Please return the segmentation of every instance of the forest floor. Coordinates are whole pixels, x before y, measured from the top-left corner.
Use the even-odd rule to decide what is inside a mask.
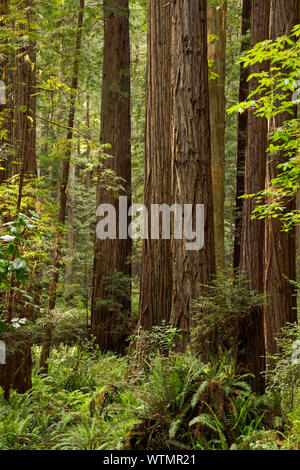
[[[47,450],[118,450],[125,449],[148,450],[186,449],[201,450],[214,449],[271,450],[300,449],[300,389],[293,390],[292,407],[288,408],[287,403],[291,399],[289,390],[280,393],[276,390],[270,391],[261,398],[253,394],[245,378],[235,376],[233,364],[230,356],[204,364],[195,355],[170,353],[168,357],[155,354],[140,362],[132,354],[125,357],[102,353],[87,342],[80,345],[59,345],[53,348],[49,366],[49,374],[43,378],[38,373],[40,347],[34,346],[33,388],[23,395],[12,392],[9,401],[5,402],[0,387],[0,450],[14,449]]]

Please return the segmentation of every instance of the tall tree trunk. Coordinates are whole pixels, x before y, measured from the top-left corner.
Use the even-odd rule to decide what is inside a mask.
[[[85,255],[84,266],[84,284],[85,298],[86,320],[86,327],[89,328],[89,306],[91,286],[90,278],[89,261],[89,254],[87,251]],[[87,140],[91,140],[90,121],[90,98],[87,94],[86,103],[86,126],[87,130],[86,135]],[[88,194],[91,187],[91,170],[87,168],[85,179],[85,187]],[[90,217],[87,211],[86,218],[86,227],[89,227],[90,221]],[[89,162],[90,156],[90,146],[87,149],[87,162]],[[89,231],[87,230],[86,240],[87,246],[90,239],[89,235]]]
[[[183,339],[179,341],[178,348],[184,350],[189,341],[191,318],[192,301],[200,296],[203,288],[201,284],[209,283],[215,271],[214,233],[211,170],[211,159],[209,109],[209,97],[207,49],[207,0],[177,0],[174,6],[174,17],[172,23],[172,46],[173,74],[172,78],[173,98],[173,124],[172,147],[173,179],[173,192],[174,202],[179,204],[183,208],[185,204],[191,204],[193,208],[193,227],[195,227],[196,204],[204,204],[204,234],[205,239],[204,248],[200,250],[188,251],[186,245],[188,239],[185,235],[182,240],[173,240],[173,287],[172,310],[172,323],[181,330]]]
[[[3,39],[3,48],[0,60],[0,81],[1,79],[0,88],[1,92],[0,101],[0,129],[1,133],[0,144],[0,185],[10,176],[11,146],[11,107],[8,96],[9,92],[9,50],[8,41]],[[8,0],[3,0],[0,4],[0,14],[3,18],[0,22],[0,28],[1,34],[3,34],[2,30],[5,26],[5,16],[9,13],[8,4]],[[0,315],[5,316],[5,293],[0,291]],[[5,364],[0,364],[0,386],[4,385]],[[4,49],[4,43],[6,47]]]
[[[99,172],[97,191],[97,207],[102,204],[112,204],[116,210],[117,220],[119,220],[119,196],[128,196],[128,206],[131,205],[131,131],[130,104],[130,53],[129,30],[129,13],[128,0],[104,0],[104,47],[103,70],[101,116],[101,143],[112,146],[106,151],[113,157],[106,160]],[[124,239],[119,239],[117,234],[117,239],[113,240],[109,239],[101,240],[97,237],[95,243],[94,270],[92,305],[92,328],[101,349],[123,353],[129,332],[129,326],[131,310],[130,286],[127,279],[131,274],[132,241],[128,236]],[[105,171],[112,170],[116,177],[123,179],[124,190],[119,191],[117,196],[110,190],[106,189]],[[112,288],[113,276],[118,272],[126,276],[125,285],[126,292],[119,292]],[[114,309],[117,303],[122,307]]]
[[[236,197],[235,218],[235,232],[234,245],[233,268],[239,268],[240,264],[240,253],[242,224],[243,202],[241,198],[244,194],[244,187],[245,159],[247,143],[248,110],[246,112],[239,114],[238,121],[238,134],[237,157]],[[249,49],[250,43],[247,34],[250,29],[251,5],[251,0],[243,0],[242,21],[242,33],[241,54]],[[240,71],[239,103],[245,101],[248,95],[249,87],[247,79],[250,71],[241,64]]]
[[[264,280],[265,291],[267,295],[264,310],[264,321],[266,348],[267,353],[272,354],[277,351],[276,337],[280,332],[281,328],[288,322],[292,323],[297,321],[296,303],[296,295],[294,287],[288,280],[296,280],[296,253],[295,228],[287,232],[282,232],[282,224],[279,219],[267,218],[265,228],[265,257]],[[270,29],[270,39],[274,39],[278,37],[290,33],[292,28],[297,22],[297,16],[298,0],[271,0]],[[284,157],[279,156],[268,159],[267,168],[266,186],[269,187],[273,178],[277,176],[279,171],[276,166],[281,162],[284,161]],[[277,128],[282,126],[283,122],[292,118],[288,113],[283,113],[270,120],[269,125],[269,133],[273,132]],[[291,210],[295,209],[295,200],[287,203],[287,210]]]
[[[19,192],[18,194],[17,207],[20,211],[25,176],[37,177],[37,166],[35,149],[36,145],[36,77],[35,73],[36,51],[36,42],[30,39],[27,43],[17,51],[14,57],[13,82],[13,119],[12,136],[14,153],[14,157],[16,164],[13,173],[20,175]],[[20,8],[26,7],[26,16],[27,24],[22,28],[27,28],[29,32],[32,30],[34,0],[24,0]]]
[[[297,280],[299,283],[300,279],[300,226],[299,223],[296,227],[296,274]],[[296,197],[296,211],[297,209],[300,213],[300,190],[299,188]],[[298,292],[297,302],[299,302],[299,294]]]
[[[264,293],[263,273],[264,251],[264,221],[251,219],[251,215],[255,205],[254,198],[244,199],[243,208],[242,231],[240,267],[249,281],[249,287],[253,290],[260,293]],[[253,387],[258,392],[263,392],[265,380],[261,374],[265,369],[265,353],[263,327],[263,308],[254,308],[248,317],[240,321],[240,343],[238,357],[238,366],[240,370],[244,370],[254,374]],[[248,129],[247,146],[245,160],[245,194],[254,194],[264,189],[266,170],[266,155],[268,131],[268,124],[266,118],[258,118],[253,113],[249,113],[248,120]],[[251,47],[263,40],[268,39],[269,31],[269,24],[270,4],[269,0],[262,2],[258,0],[252,0],[251,15]],[[250,73],[262,72],[268,66],[264,63],[258,63],[251,68]],[[254,79],[249,84],[250,91],[256,90],[258,80]]]
[[[74,219],[75,197],[75,192],[74,194],[75,186],[75,162],[72,161],[70,164],[69,179],[68,192],[67,215],[68,225],[67,248],[67,254],[68,258],[67,260],[65,276],[66,292],[66,299],[71,300],[73,296],[73,290],[72,286],[73,282],[73,259],[74,237]]]
[[[212,63],[211,71],[217,74],[217,78],[209,81],[210,119],[211,131],[212,171],[212,182],[214,222],[215,256],[217,270],[224,270],[224,203],[225,191],[224,187],[225,181],[224,173],[225,161],[225,110],[226,106],[225,91],[226,54],[227,2],[228,1],[222,0],[215,5],[208,4],[208,33],[209,37],[208,48],[208,58]]]
[[[13,139],[15,158],[20,167],[16,170],[23,176],[26,174],[36,176],[36,156],[35,152],[36,140],[36,112],[35,65],[35,43],[31,40],[30,43],[18,50],[15,56],[14,73],[13,97],[14,101],[13,132]]]
[[[60,191],[60,208],[58,221],[60,225],[56,239],[53,268],[53,273],[51,278],[49,291],[48,310],[49,319],[46,324],[45,329],[43,346],[40,361],[40,370],[43,374],[48,372],[48,361],[51,349],[52,327],[51,317],[56,305],[56,299],[62,253],[63,234],[62,227],[65,225],[67,200],[67,188],[69,177],[74,123],[76,102],[76,94],[72,92],[70,100],[70,105],[68,121],[68,129],[66,139],[67,142],[65,154],[63,160],[63,170]],[[72,80],[71,89],[77,91],[81,48],[82,29],[83,25],[84,11],[85,0],[79,0],[79,4],[77,28],[76,38],[75,55]]]
[[[171,204],[171,92],[170,88],[171,76],[171,6],[155,0],[148,0],[148,49],[147,72],[146,125],[145,179],[144,188],[144,203],[150,215],[151,209],[151,204]],[[157,240],[148,238],[143,245],[143,252],[141,282],[140,313],[140,324],[143,329],[150,329],[164,321],[169,322],[171,313],[172,285],[172,268],[171,245],[170,240]],[[149,233],[151,230],[151,224],[149,219]]]
[[[6,49],[2,51],[0,62],[1,97],[0,104],[0,128],[2,132],[0,142],[0,184],[10,176],[11,158],[10,154],[11,152],[11,106],[9,96],[8,96],[11,91],[8,86],[9,84],[9,49],[8,42],[6,39]],[[5,15],[9,14],[8,4],[8,0],[3,0],[0,4],[0,15],[4,17],[4,20],[0,21],[0,28],[5,27]]]
[[[21,7],[26,6],[26,26],[21,27],[26,31],[22,36],[22,46],[14,54],[14,67],[12,77],[13,117],[12,128],[12,147],[14,159],[17,163],[13,168],[13,174],[20,173],[17,203],[17,212],[20,212],[23,192],[24,178],[29,177],[36,177],[36,121],[35,117],[36,107],[36,91],[35,87],[36,81],[35,73],[36,51],[36,43],[29,37],[34,28],[34,2],[30,0],[25,0]],[[21,394],[31,388],[32,361],[31,356],[31,338],[19,329],[8,342],[8,351],[4,377],[4,390],[5,398],[8,399],[11,389],[15,389]],[[11,321],[12,317],[25,317],[29,320],[34,320],[33,308],[24,306],[24,302],[19,293],[12,290],[8,296],[8,309],[7,322]],[[12,281],[15,287],[19,287],[15,279]],[[14,26],[19,29],[19,25]]]

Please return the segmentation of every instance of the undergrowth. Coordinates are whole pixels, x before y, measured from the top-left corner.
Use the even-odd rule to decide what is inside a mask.
[[[280,339],[283,352],[273,359],[273,367],[268,387],[264,396],[258,396],[253,393],[247,381],[248,377],[235,375],[234,361],[230,351],[224,352],[222,357],[212,357],[204,362],[193,351],[182,355],[174,351],[177,332],[164,325],[147,334],[138,332],[126,357],[100,352],[92,342],[86,341],[74,346],[61,344],[52,349],[48,376],[38,375],[40,348],[35,346],[33,350],[33,388],[23,395],[12,391],[9,401],[5,401],[0,387],[0,450],[94,450],[98,449],[167,450],[191,449],[196,450],[271,450],[300,449],[300,400],[299,363],[290,364],[291,342],[298,338],[299,330],[294,326]],[[289,364],[288,371],[284,364]]]
[[[121,447],[123,439],[137,421],[134,411],[136,404],[136,399],[126,381],[126,360],[111,354],[102,354],[90,345],[79,346],[61,346],[52,351],[48,377],[41,377],[38,373],[39,348],[34,348],[34,359],[33,388],[22,396],[13,391],[8,402],[4,401],[2,389],[0,387],[0,450],[16,449],[47,450],[75,450],[116,449]]]

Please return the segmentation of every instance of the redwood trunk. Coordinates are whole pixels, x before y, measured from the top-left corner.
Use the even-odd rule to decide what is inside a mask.
[[[172,72],[173,104],[172,162],[173,166],[173,192],[174,202],[179,203],[183,209],[184,204],[193,204],[193,222],[195,228],[195,204],[204,204],[205,211],[204,220],[204,235],[205,239],[204,248],[198,251],[187,251],[186,246],[187,241],[185,237],[181,240],[173,240],[173,287],[172,310],[172,323],[181,330],[182,338],[178,344],[178,349],[184,350],[189,342],[190,329],[192,321],[191,315],[192,301],[200,296],[203,288],[201,284],[209,283],[215,271],[214,233],[211,170],[211,159],[209,109],[208,65],[207,56],[207,0],[177,0],[174,6],[174,16],[172,24],[172,55],[173,63]]]
[[[238,135],[237,158],[236,196],[235,219],[235,232],[234,247],[233,268],[239,268],[240,262],[240,253],[242,224],[243,202],[241,198],[244,194],[244,183],[245,161],[247,142],[248,111],[245,112],[238,115]],[[251,5],[251,0],[243,0],[242,23],[242,35],[241,54],[249,49],[250,43],[247,34],[250,29]],[[239,102],[245,101],[248,95],[249,87],[247,80],[250,71],[241,64],[240,71],[240,79]]]
[[[211,132],[212,174],[212,184],[214,217],[214,228],[215,250],[216,270],[224,270],[224,204],[225,190],[224,186],[225,182],[224,174],[225,160],[225,110],[226,106],[225,91],[226,55],[226,43],[227,1],[222,1],[219,6],[208,5],[208,35],[213,37],[209,38],[208,47],[208,57],[212,64],[211,71],[217,74],[217,78],[209,81],[210,116]]]
[[[3,83],[1,85],[1,89],[0,118],[0,129],[5,132],[1,138],[0,143],[0,184],[10,176],[10,162],[11,158],[10,154],[11,146],[11,109],[9,96],[8,96],[11,91],[8,86],[9,84],[9,50],[8,41],[6,40],[6,47],[2,52],[0,62],[0,79]],[[0,4],[0,15],[5,17],[8,13],[8,0],[3,0]],[[0,28],[5,27],[5,22],[0,20]],[[2,88],[4,84],[5,88]]]
[[[281,328],[288,322],[292,323],[297,321],[296,300],[296,293],[294,287],[288,280],[296,281],[296,249],[295,230],[294,228],[288,232],[282,232],[282,224],[279,219],[267,218],[265,229],[265,258],[264,281],[265,290],[267,294],[264,311],[264,323],[266,347],[266,352],[270,354],[277,352],[276,336],[280,333]],[[271,0],[270,35],[270,39],[274,39],[280,36],[290,34],[292,28],[297,22],[297,12],[298,4],[297,0]],[[278,155],[268,160],[267,169],[266,187],[270,186],[272,179],[278,175],[277,165],[284,161],[284,157]],[[283,113],[270,120],[269,125],[269,131],[273,132],[276,128],[281,127],[283,123],[292,117],[287,113]],[[287,211],[295,209],[295,199],[287,203]]]
[[[264,251],[264,221],[258,220],[251,220],[251,215],[255,206],[254,198],[244,200],[243,206],[242,233],[240,267],[249,281],[249,288],[260,293],[264,293],[263,273]],[[238,359],[238,366],[241,371],[246,371],[254,374],[253,387],[258,392],[262,392],[264,388],[264,378],[261,374],[265,369],[265,352],[263,328],[263,308],[254,308],[248,317],[240,322],[240,341]],[[248,134],[245,161],[245,194],[254,194],[264,189],[266,170],[266,155],[268,131],[268,124],[266,118],[258,118],[253,113],[249,113],[248,120]],[[252,0],[251,15],[251,47],[269,37],[269,23],[270,5],[269,0]],[[268,66],[264,63],[258,63],[251,68],[250,73],[261,72]],[[257,80],[253,79],[249,84],[250,92],[257,88]]]
[[[128,199],[128,208],[131,204],[131,130],[130,107],[130,54],[129,31],[129,13],[128,0],[104,0],[104,49],[101,114],[101,143],[112,146],[106,151],[113,157],[106,160],[99,171],[97,194],[97,207],[101,204],[111,204],[115,206],[117,217],[119,221],[119,198],[106,188],[107,183],[104,176],[104,170],[112,170],[116,177],[122,177],[124,190],[119,192],[119,196],[126,195]],[[92,327],[97,342],[102,350],[110,350],[116,352],[123,352],[129,332],[129,326],[131,310],[130,287],[127,283],[128,292],[124,294],[111,290],[112,277],[116,272],[121,273],[128,277],[131,273],[132,240],[128,237],[124,239],[119,239],[117,234],[117,240],[101,240],[96,237],[95,248],[92,305]],[[111,298],[121,306],[120,310],[116,312],[110,302]]]
[[[35,73],[36,43],[28,37],[34,28],[34,17],[33,4],[32,0],[26,0],[23,4],[26,8],[27,30],[22,38],[23,46],[15,51],[13,58],[14,62],[14,67],[12,75],[12,84],[7,81],[11,77],[6,70],[6,77],[8,88],[11,89],[13,107],[12,135],[12,141],[13,159],[16,163],[12,168],[12,173],[20,175],[17,203],[17,212],[21,211],[22,194],[25,177],[36,177],[36,121],[35,117],[36,105],[36,91],[35,87],[36,81]],[[9,398],[10,390],[14,389],[21,393],[26,392],[31,386],[32,359],[31,354],[31,337],[20,330],[15,332],[7,342],[7,354],[5,370],[3,377],[4,392],[5,398]],[[7,323],[11,322],[12,317],[25,318],[29,320],[34,320],[33,308],[24,306],[24,302],[19,293],[10,290],[7,301]],[[19,283],[13,277],[12,282],[13,287],[19,287]],[[6,176],[9,175],[10,165],[6,165]],[[15,29],[20,29],[20,25],[15,25]]]
[[[144,192],[144,203],[150,213],[152,204],[171,204],[171,84],[171,5],[166,5],[155,0],[148,0],[148,43],[146,133],[145,175]],[[142,267],[140,307],[140,325],[145,329],[150,329],[164,321],[169,322],[171,313],[172,285],[172,268],[171,245],[170,240],[153,240],[149,239],[144,241]],[[149,233],[151,230],[151,224],[149,220]]]

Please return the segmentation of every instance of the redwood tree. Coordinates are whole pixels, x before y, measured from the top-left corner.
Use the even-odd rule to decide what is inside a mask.
[[[2,39],[2,43],[4,47],[3,48],[0,60],[0,70],[1,90],[0,115],[0,127],[1,131],[0,148],[0,184],[7,178],[9,177],[11,164],[10,165],[11,139],[11,109],[9,95],[11,91],[8,86],[9,84],[9,48],[7,40]],[[0,4],[0,15],[4,18],[0,22],[0,29],[4,28],[6,23],[5,19],[8,14],[8,0],[3,0]],[[3,35],[2,30],[1,33]]]
[[[235,218],[235,234],[234,243],[233,266],[235,268],[239,268],[240,260],[240,250],[242,226],[243,199],[240,197],[244,195],[244,182],[245,158],[247,143],[247,133],[248,111],[239,114],[238,121],[238,134],[237,157],[236,197]],[[250,42],[247,34],[250,29],[251,6],[252,0],[243,0],[242,19],[242,28],[241,32],[242,36],[241,54],[249,48]],[[241,64],[240,71],[239,103],[245,101],[248,95],[249,89],[249,85],[247,79],[250,71]]]
[[[249,287],[253,290],[260,293],[264,292],[263,272],[264,254],[264,220],[251,220],[251,215],[256,203],[253,198],[246,198],[243,203],[242,234],[240,260],[240,268],[245,274],[249,282]],[[253,384],[256,391],[264,391],[264,378],[261,374],[265,369],[265,350],[263,328],[263,308],[253,308],[250,314],[240,322],[240,341],[238,359],[239,369],[253,373],[255,377]],[[268,131],[268,124],[265,118],[256,117],[253,112],[248,115],[247,134],[247,144],[245,160],[245,194],[254,194],[264,189],[266,170],[266,155]],[[251,13],[251,48],[257,43],[267,39],[269,34],[269,26],[270,4],[269,0],[252,0]],[[263,63],[258,63],[251,68],[250,73],[256,73],[264,70],[267,64]],[[256,90],[258,80],[252,79],[249,85],[250,91]]]
[[[20,213],[22,200],[24,179],[28,177],[36,177],[36,120],[35,116],[36,104],[36,78],[35,73],[36,51],[36,42],[31,38],[34,30],[34,2],[30,0],[25,0],[19,5],[20,9],[26,7],[24,16],[26,20],[26,26],[17,24],[13,26],[18,30],[20,46],[13,53],[13,72],[9,73],[7,69],[5,75],[7,84],[12,96],[12,125],[8,123],[9,139],[5,144],[10,146],[13,154],[14,165],[6,164],[6,175],[8,177],[11,165],[12,174],[19,174],[19,186],[16,211]],[[21,394],[31,388],[32,361],[31,356],[31,338],[20,330],[15,332],[7,341],[8,351],[3,381],[5,398],[9,397],[10,390],[15,389]],[[19,284],[13,276],[11,292],[8,293],[6,322],[10,323],[13,317],[25,317],[30,320],[34,320],[34,311],[29,305],[25,306],[22,297],[18,291]],[[8,15],[8,9],[4,12]],[[9,62],[8,56],[6,68]],[[5,113],[9,114],[8,108]]]
[[[266,353],[273,354],[277,351],[276,338],[282,327],[288,322],[297,322],[296,301],[295,290],[293,286],[288,280],[295,281],[296,277],[296,253],[295,228],[287,232],[282,231],[282,223],[277,219],[267,217],[265,227],[265,253],[264,276],[264,286],[267,295],[264,310],[264,321],[266,348]],[[297,22],[297,17],[299,2],[296,0],[271,0],[270,27],[270,39],[274,39],[280,36],[290,34],[292,28]],[[270,187],[272,179],[278,175],[277,165],[285,160],[283,156],[277,155],[274,157],[269,157],[267,165],[266,187]],[[289,113],[283,113],[271,119],[269,123],[269,131],[270,133],[282,126],[284,122],[290,119]],[[286,211],[295,209],[295,200],[287,201]]]
[[[104,0],[104,46],[100,136],[102,144],[109,144],[110,148],[106,152],[112,156],[100,164],[97,191],[97,207],[101,204],[111,204],[115,206],[117,217],[119,221],[119,196],[128,196],[128,206],[131,206],[131,141],[130,102],[130,53],[129,30],[129,13],[128,0]],[[130,290],[128,278],[131,274],[131,264],[132,242],[128,235],[125,239],[103,240],[96,238],[95,245],[93,289],[92,298],[92,328],[101,349],[123,352],[126,345],[126,339],[128,335],[128,325],[131,307]],[[115,178],[122,178],[122,185],[124,190],[120,189],[117,196],[112,190],[107,189],[107,182],[105,176],[107,170],[112,171]],[[124,278],[124,292],[113,288],[113,276],[119,273]]]
[[[186,247],[186,236],[181,240],[173,240],[173,286],[172,309],[172,324],[181,329],[182,339],[178,345],[179,349],[184,350],[189,340],[191,317],[192,301],[200,296],[203,288],[201,284],[208,284],[215,271],[213,212],[211,171],[211,161],[208,84],[207,37],[207,0],[178,0],[173,4],[174,14],[172,25],[172,87],[173,91],[172,108],[172,157],[173,195],[174,201],[183,208],[184,204],[192,204],[193,208],[192,219],[195,228],[196,204],[204,204],[204,233],[205,239],[204,248],[200,250],[188,251]]]
[[[147,73],[147,98],[145,166],[144,203],[150,213],[151,204],[170,204],[171,200],[171,75],[171,19],[172,7],[156,0],[148,0],[148,50]],[[162,320],[170,321],[172,292],[172,269],[171,246],[170,240],[151,240],[150,238],[144,241],[143,250],[140,307],[140,325],[145,329],[150,329],[155,325],[160,324]],[[152,224],[149,220],[149,232]]]
[[[226,55],[226,34],[227,12],[227,0],[222,0],[214,4],[208,4],[208,57],[211,62],[211,71],[217,75],[216,78],[209,81],[210,116],[211,130],[212,173],[212,183],[214,216],[215,250],[216,266],[217,270],[224,270],[224,199],[225,191],[224,187],[225,181],[224,175],[225,159],[225,110],[226,106],[225,91]]]

